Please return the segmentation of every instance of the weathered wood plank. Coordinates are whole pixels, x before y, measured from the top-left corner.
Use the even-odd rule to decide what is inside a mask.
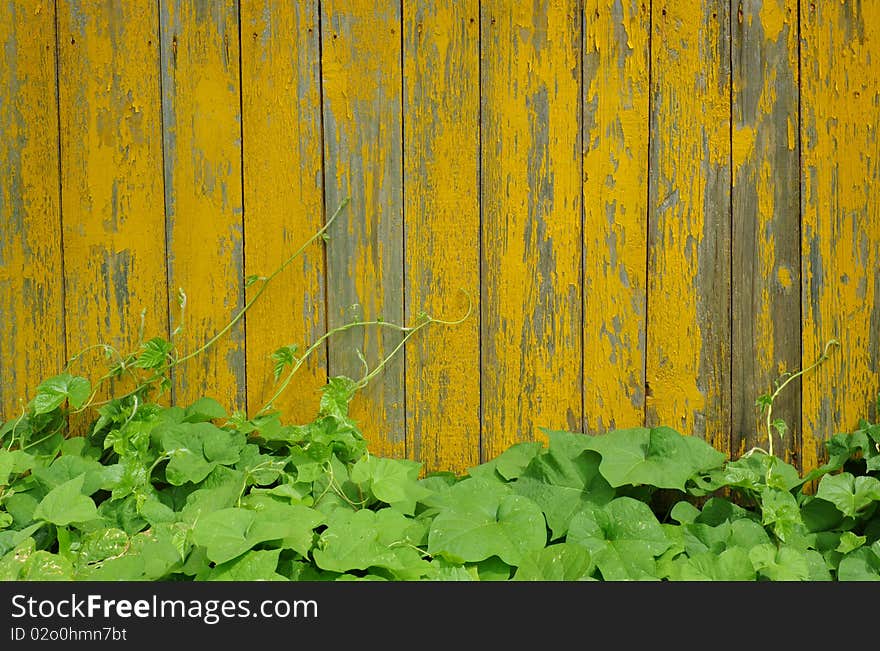
[[[3,0],[0,7],[0,132],[0,268],[0,422],[19,417],[41,380],[60,371],[65,359],[63,315],[63,274],[60,223],[58,115],[57,111],[55,14],[52,6],[35,7],[25,0]]]
[[[647,210],[649,111],[649,63],[650,12],[647,4],[638,0],[586,0],[584,11],[583,147],[584,151],[584,431],[598,433],[611,429],[644,425],[645,381]]]
[[[482,3],[482,275],[481,323],[483,420],[482,459],[492,459],[516,441],[544,438],[538,428],[581,430],[583,424],[582,403],[582,160],[580,130],[581,20],[577,1],[540,4],[496,2]]]
[[[732,356],[731,451],[736,457],[756,446],[769,450],[766,420],[754,403],[758,397],[776,391],[776,383],[784,372],[796,372],[800,367],[800,249],[798,37],[798,9],[796,0],[741,0],[732,28],[733,108],[732,161],[733,168],[732,315]],[[782,438],[773,430],[773,452],[791,463],[799,464],[800,418],[800,383],[791,383],[774,399],[772,417],[784,419],[788,427]]]
[[[877,133],[880,120],[880,81],[875,70],[880,57],[880,4],[861,2],[829,3],[801,2],[802,130],[802,181],[803,365],[809,365],[820,355],[829,339],[838,339],[840,346],[816,372],[803,376],[803,467],[810,470],[825,459],[824,442],[836,432],[853,430],[862,416],[876,420],[875,406],[880,386],[880,184],[880,140]]]
[[[241,4],[242,38],[242,105],[245,257],[246,275],[269,276],[323,225],[323,197],[321,127],[319,22],[318,1],[290,3],[279,0],[258,0]],[[325,333],[324,252],[320,239],[271,282],[246,314],[248,406],[251,412],[258,410],[276,393],[271,353],[283,345],[296,344],[302,352]],[[326,349],[323,345],[303,366],[273,407],[280,409],[286,421],[309,422],[317,412],[321,388],[327,381]],[[259,280],[248,289],[250,300],[262,284]]]
[[[162,176],[162,131],[159,76],[158,10],[154,3],[64,2],[58,2],[59,86],[61,124],[61,168],[67,348],[71,356],[94,344],[107,344],[123,354],[138,350],[140,334],[147,338],[168,335],[168,315],[166,307],[165,228]],[[108,369],[99,349],[76,366],[96,379]],[[116,390],[127,391],[135,386],[125,376]],[[102,388],[97,397],[106,398],[115,389],[112,384]]]
[[[479,348],[480,226],[479,199],[479,6],[476,0],[462,3],[445,0],[434,3],[407,0],[403,5],[404,41],[404,166],[406,258],[406,314],[411,322],[422,310],[438,318],[456,319],[467,312],[468,300],[460,291],[470,294],[472,314],[463,324],[453,326],[433,325],[406,343],[407,455],[424,463],[426,471],[447,470],[460,473],[479,462],[480,408]]]
[[[676,3],[654,3],[652,18],[652,92],[649,198],[649,240],[646,423],[671,426],[686,434],[699,436],[722,451],[729,451],[730,367],[730,135],[729,4],[720,0],[692,0]]]
[[[234,0],[208,3],[197,0],[169,0],[161,4],[162,76],[168,271],[172,329],[180,325],[176,293],[182,288],[187,296],[183,329],[176,339],[182,355],[194,354],[231,321],[244,306],[243,269],[242,198],[238,3]],[[205,394],[216,398],[229,409],[245,407],[245,359],[243,323],[239,322],[207,350],[179,366],[174,373],[174,400],[182,405]]]
[[[322,1],[322,60],[325,172],[325,212],[330,216],[347,197],[351,202],[330,229],[327,256],[328,325],[332,328],[361,319],[403,323],[403,264],[401,20],[399,3],[378,6],[371,2]],[[398,353],[353,401],[351,414],[359,423],[373,453],[394,458],[405,458],[404,383],[404,356]],[[401,334],[388,328],[369,327],[352,329],[330,339],[328,358],[330,374],[360,378],[366,372],[357,352],[361,352],[372,370],[400,342]]]

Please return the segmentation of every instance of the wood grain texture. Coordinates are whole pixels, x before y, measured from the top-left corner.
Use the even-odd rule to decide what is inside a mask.
[[[638,0],[587,0],[584,7],[583,138],[584,160],[584,388],[583,392],[585,432],[597,433],[644,424],[645,389],[647,210],[649,114],[649,59],[650,13],[647,4]]]
[[[162,180],[162,130],[159,75],[158,9],[154,4],[131,2],[112,3],[63,1],[58,3],[59,83],[61,126],[61,168],[67,348],[71,356],[95,344],[108,344],[122,355],[139,350],[140,338],[167,337],[164,198]],[[98,348],[73,369],[95,379],[105,374],[107,362]],[[98,400],[135,387],[129,377],[124,377],[99,389]],[[90,415],[70,421],[75,431],[84,432]]]
[[[401,20],[399,3],[376,6],[375,2],[330,0],[322,3],[322,57],[326,214],[332,214],[347,197],[351,202],[330,229],[327,250],[328,327],[333,328],[359,319],[404,323],[403,246]],[[375,454],[403,458],[406,454],[404,399],[404,355],[399,354],[353,399],[352,412]],[[357,327],[330,339],[328,357],[330,374],[359,378],[366,374],[358,350],[372,369],[395,348],[402,336],[389,328]]]
[[[446,0],[439,2],[406,1],[403,6],[404,40],[404,164],[406,260],[406,314],[410,322],[422,311],[442,319],[456,319],[467,312],[469,295],[472,313],[464,323],[455,326],[433,325],[406,343],[407,455],[424,463],[426,471],[443,470],[462,472],[479,462],[480,437],[479,320],[479,241],[480,235],[479,178],[479,3]]]
[[[654,3],[652,19],[652,95],[650,163],[647,362],[647,424],[670,426],[685,434],[699,436],[723,452],[729,451],[730,367],[730,72],[729,3],[712,0],[691,0],[674,3]]]
[[[482,237],[481,364],[483,423],[482,459],[492,459],[516,441],[545,438],[538,428],[581,430],[582,418],[582,182],[579,102],[581,95],[581,19],[577,2],[551,2],[544,4],[493,2],[482,3]]]
[[[813,364],[830,338],[838,339],[840,345],[817,371],[803,377],[803,466],[812,468],[825,458],[824,442],[837,432],[854,430],[861,418],[876,420],[875,406],[880,387],[880,186],[880,140],[877,133],[880,102],[880,82],[875,69],[880,57],[880,4],[861,2],[829,3],[801,2],[802,173],[803,349],[802,364]]]
[[[244,305],[240,98],[238,2],[231,0],[208,3],[198,0],[169,0],[161,4],[162,77],[168,281],[172,328],[184,326],[176,340],[182,356],[194,353],[231,321]],[[205,394],[215,398],[231,410],[245,408],[245,351],[243,322],[239,323],[209,349],[181,365],[174,372],[174,400],[184,405]],[[187,296],[184,323],[180,323],[176,294],[181,288]]]
[[[275,0],[242,2],[242,104],[245,258],[246,276],[269,276],[323,226],[323,192],[321,130],[319,18],[317,1],[292,3]],[[296,344],[302,352],[325,333],[324,254],[320,239],[275,277],[246,314],[248,406],[251,414],[260,409],[276,393],[271,353],[283,345]],[[306,362],[274,406],[281,411],[285,421],[309,422],[317,412],[321,388],[327,381],[326,349],[324,345]],[[259,280],[248,289],[249,301],[263,285]]]
[[[766,420],[754,403],[759,396],[773,393],[782,374],[800,369],[800,244],[798,38],[798,7],[793,0],[743,0],[739,4],[732,31],[733,116],[732,139],[733,192],[732,309],[732,453],[739,455],[756,446],[769,450]],[[791,463],[799,464],[801,385],[792,382],[774,400],[772,417],[784,419],[788,427],[781,439],[774,429],[773,452]]]
[[[41,380],[60,371],[65,361],[63,270],[60,228],[59,159],[54,2],[36,4],[23,0],[3,0],[0,4],[0,127],[0,252],[0,422],[19,417]]]
[[[279,277],[234,329],[174,374],[177,403],[209,394],[231,409],[259,409],[273,392],[271,351],[289,343],[308,345],[330,329],[361,319],[411,324],[422,310],[446,320],[462,315],[470,292],[475,312],[464,323],[421,330],[355,400],[352,409],[375,455],[422,460],[426,469],[462,471],[550,428],[594,433],[637,425],[669,425],[735,456],[768,441],[755,401],[780,375],[812,364],[832,337],[842,342],[823,366],[786,386],[773,408],[789,427],[774,449],[805,472],[822,463],[826,439],[877,417],[880,347],[880,80],[880,6],[875,2],[786,0],[485,0],[408,0],[385,4],[354,0],[149,0],[0,0],[0,165],[0,420],[15,417],[37,384],[82,347],[105,341],[125,351],[136,348],[142,312],[147,337],[184,327],[176,342],[184,356],[199,349],[234,318],[260,285],[245,286],[246,275],[269,275],[349,197],[326,243],[315,243]],[[278,403],[287,421],[311,419],[327,375],[360,376],[397,347],[401,333],[374,325],[337,335],[311,359]],[[188,296],[183,322],[176,301],[178,287]],[[93,371],[104,367],[97,354],[85,360]]]

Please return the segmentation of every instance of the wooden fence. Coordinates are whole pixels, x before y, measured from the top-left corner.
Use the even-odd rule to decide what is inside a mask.
[[[177,340],[183,354],[196,349],[240,311],[261,285],[246,286],[247,276],[271,273],[350,196],[328,235],[275,278],[247,314],[213,348],[177,369],[172,398],[181,404],[207,393],[231,408],[257,409],[273,391],[272,350],[289,343],[310,344],[331,328],[359,318],[412,324],[421,311],[451,320],[474,308],[459,326],[432,325],[416,334],[356,399],[353,410],[376,454],[419,459],[430,470],[463,470],[521,440],[540,439],[539,427],[589,432],[660,423],[705,439],[733,456],[767,441],[754,401],[782,374],[812,363],[832,337],[842,344],[820,368],[788,385],[773,406],[786,423],[785,456],[803,470],[819,463],[827,437],[875,417],[880,379],[880,3],[849,0],[403,0],[399,2],[319,0],[0,1],[0,421],[16,416],[40,379],[60,371],[68,357],[98,341],[135,350],[141,333],[165,336],[182,324]],[[394,349],[402,336],[388,327],[350,329],[319,349],[280,403],[289,422],[310,420],[327,373],[358,376],[370,365]],[[101,369],[99,354],[72,370]],[[179,287],[187,294],[182,323],[178,307]]]

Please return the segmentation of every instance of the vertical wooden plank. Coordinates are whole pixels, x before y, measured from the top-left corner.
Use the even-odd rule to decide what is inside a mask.
[[[880,5],[872,2],[801,2],[802,156],[803,365],[810,364],[820,355],[828,339],[836,338],[841,345],[815,373],[803,377],[803,468],[811,469],[825,459],[824,442],[836,432],[853,430],[862,416],[877,420],[875,404],[880,387],[880,173],[880,80],[875,70],[880,57]]]
[[[332,228],[327,249],[328,323],[331,328],[356,320],[381,318],[395,323],[403,322],[403,225],[401,81],[401,20],[399,3],[346,2],[331,0],[322,3],[322,52],[326,214],[332,214],[346,197],[351,201]],[[358,422],[374,454],[402,459],[405,455],[403,354],[398,354],[353,401],[352,415]],[[372,369],[395,348],[402,335],[388,328],[355,328],[331,339],[328,353],[330,374],[360,378],[366,372],[357,352],[361,352]]]
[[[63,0],[58,3],[62,205],[66,292],[65,313],[68,350],[71,356],[90,345],[106,343],[125,354],[137,349],[142,315],[144,337],[167,336],[166,281],[164,254],[164,220],[158,26],[158,11],[154,3],[75,2]],[[101,354],[84,358],[94,377],[106,371]],[[126,382],[124,391],[134,387]]]
[[[796,0],[741,0],[733,5],[737,13],[732,23],[733,100],[732,105],[733,232],[732,329],[732,408],[731,452],[737,457],[757,445],[768,451],[766,420],[755,406],[756,397],[776,390],[775,383],[784,372],[796,372],[800,367],[800,251],[798,71],[798,10]],[[772,416],[784,419],[788,427],[783,437],[773,432],[773,453],[793,464],[799,465],[801,384],[792,382],[774,401]]]
[[[582,216],[582,179],[580,130],[581,20],[577,1],[540,3],[487,2],[482,5],[482,164],[483,256],[482,339],[483,459],[492,459],[516,441],[543,438],[538,428],[581,430],[582,424],[582,297],[581,284]]]
[[[685,434],[699,436],[723,452],[729,450],[730,354],[730,133],[729,4],[721,0],[688,0],[681,2],[654,2],[652,10],[652,94],[649,197],[648,317],[646,422],[650,425],[670,425]]]
[[[407,319],[412,321],[421,310],[439,318],[455,319],[466,313],[468,302],[461,289],[470,295],[472,314],[464,323],[454,326],[434,326],[407,343],[406,360],[407,429],[408,455],[424,463],[426,471],[445,470],[461,473],[479,462],[480,405],[479,350],[480,225],[479,214],[479,6],[476,0],[462,3],[445,0],[436,3],[408,0],[403,5],[404,43],[404,141],[406,288]]]
[[[202,0],[168,0],[161,3],[162,68],[168,272],[173,327],[179,326],[176,293],[181,287],[187,296],[184,328],[178,337],[178,347],[183,355],[193,354],[230,322],[244,306],[243,265],[241,150],[238,2],[231,0],[207,3]],[[174,374],[175,400],[183,405],[205,394],[216,398],[229,409],[245,407],[245,359],[243,323],[239,321],[229,332],[206,351],[180,366]]]
[[[65,359],[63,316],[63,266],[60,231],[59,157],[56,69],[56,35],[54,2],[36,4],[22,0],[3,0],[0,6],[0,93],[0,229],[0,421],[11,420],[19,416],[39,381],[59,371]]]
[[[644,425],[645,377],[647,213],[649,98],[649,67],[650,6],[642,0],[587,0],[584,7],[583,147],[584,151],[584,431],[599,433],[611,429]]]
[[[257,0],[241,4],[242,38],[242,107],[245,253],[246,275],[267,276],[273,272],[323,225],[322,137],[321,126],[319,21],[318,1],[291,3],[274,0]],[[272,281],[249,311],[246,321],[248,406],[251,412],[260,409],[276,392],[271,353],[282,345],[297,344],[302,352],[325,332],[324,251],[320,239]],[[327,382],[326,347],[322,347],[309,359],[275,405],[288,421],[307,422],[313,418],[318,408],[321,387]],[[262,286],[259,281],[249,289],[249,298]]]

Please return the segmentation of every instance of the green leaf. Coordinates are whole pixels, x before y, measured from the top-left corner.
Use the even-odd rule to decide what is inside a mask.
[[[584,546],[569,542],[562,542],[525,554],[513,577],[513,581],[569,581],[592,580],[591,575],[595,568],[589,550]]]
[[[34,513],[34,519],[46,521],[59,526],[64,526],[74,523],[82,523],[96,518],[98,514],[94,501],[82,493],[83,485],[86,478],[84,473],[58,486],[48,493],[39,504]]]
[[[668,427],[662,426],[650,429],[642,427],[612,431],[602,435],[585,436],[585,447],[599,453],[602,457],[599,470],[612,487],[628,485],[645,485],[685,491],[687,482],[696,475],[720,467],[727,457],[702,439],[692,436],[685,436]]]
[[[318,567],[324,570],[339,572],[377,568],[386,569],[401,579],[410,580],[418,579],[429,571],[430,566],[415,547],[420,540],[420,530],[408,517],[388,507],[377,511],[366,509],[355,511],[336,510],[328,517],[327,528],[321,534],[312,555]]]
[[[17,542],[13,548],[0,557],[0,581],[15,581],[19,579],[23,568],[31,556],[36,550],[36,543],[34,538],[29,536],[24,536],[21,540]]]
[[[290,344],[277,349],[270,355],[273,362],[273,372],[276,383],[286,367],[293,366],[298,360],[297,355],[299,347],[295,344]]]
[[[135,366],[139,368],[148,369],[153,369],[163,367],[168,361],[169,355],[175,346],[172,343],[160,337],[155,337],[141,345],[142,351],[135,361]]]
[[[121,480],[123,473],[123,468],[117,464],[106,465],[87,457],[69,455],[56,458],[50,466],[37,467],[33,471],[33,475],[48,491],[67,481],[84,474],[83,495],[91,495],[101,489],[109,490]]]
[[[365,491],[369,491],[376,499],[389,505],[407,515],[413,515],[418,501],[432,495],[432,491],[419,483],[419,474],[423,464],[414,460],[384,458],[371,455],[356,462],[351,470],[350,479]]]
[[[766,486],[788,491],[800,486],[804,483],[795,467],[774,456],[768,455],[760,451],[755,451],[751,454],[727,463],[723,466],[709,471],[706,476],[701,476],[698,482],[699,489],[705,492],[710,492],[729,487],[735,487],[760,492]]]
[[[36,461],[33,456],[21,450],[12,450],[0,449],[0,487],[8,485],[10,478],[18,475],[34,468]]]
[[[512,484],[515,492],[532,500],[542,508],[554,541],[566,535],[571,517],[586,505],[601,505],[610,502],[615,496],[615,491],[601,474],[599,468],[602,458],[598,453],[586,449],[586,435],[548,430],[549,450],[533,458],[526,469]]]
[[[846,582],[851,581],[880,581],[880,556],[871,548],[865,547],[861,547],[849,553],[840,561],[837,571],[837,577],[838,581]]]
[[[816,496],[834,504],[844,515],[854,517],[871,503],[880,500],[880,480],[870,476],[855,476],[846,471],[836,475],[824,475],[820,481]]]
[[[428,552],[434,556],[441,555],[454,562],[475,562],[497,555],[509,565],[517,566],[525,553],[543,548],[547,542],[547,525],[540,507],[528,498],[515,494],[506,485],[486,482],[471,478],[452,486],[447,493],[449,504],[432,520],[428,541]]]
[[[215,399],[208,397],[201,397],[185,409],[184,416],[184,421],[189,423],[202,422],[207,422],[216,419],[227,418],[227,413],[224,407]]]
[[[776,545],[769,543],[754,547],[749,550],[749,558],[755,570],[771,581],[807,581],[810,577],[810,563],[806,555],[800,550],[787,546],[776,547]]]
[[[756,572],[751,563],[747,549],[740,547],[733,547],[717,553],[704,552],[689,556],[683,555],[665,564],[662,574],[671,581],[756,581]]]
[[[170,459],[165,471],[168,482],[174,485],[182,485],[188,482],[199,483],[219,464],[231,465],[237,462],[246,444],[246,438],[242,433],[221,429],[208,422],[172,425],[162,431],[161,436],[162,448]]]
[[[494,459],[467,469],[467,474],[471,477],[490,480],[495,479],[510,481],[520,476],[530,463],[545,447],[541,441],[521,441],[510,446]]]
[[[76,562],[83,565],[100,562],[110,557],[123,555],[130,547],[130,538],[128,534],[120,529],[113,527],[100,529],[84,534],[80,542],[79,549],[76,555]]]
[[[307,551],[301,543],[303,535],[311,539],[311,530],[321,522],[320,516],[312,509],[299,505],[283,505],[279,503],[277,509],[258,511],[234,507],[210,512],[198,519],[193,529],[193,543],[206,547],[208,559],[216,563],[224,563],[251,549],[257,544],[268,541],[286,539],[292,539],[301,553]]]
[[[761,503],[762,523],[766,526],[771,526],[775,534],[784,542],[791,542],[792,536],[804,527],[800,509],[795,498],[790,492],[769,488],[765,488],[761,493]]]
[[[605,581],[628,580],[658,580],[655,557],[664,553],[672,544],[656,517],[647,504],[631,497],[621,496],[600,507],[588,506],[572,518],[566,541],[581,544],[590,550],[593,560]]]
[[[19,580],[26,581],[72,581],[74,577],[74,569],[70,562],[61,556],[41,549],[30,554],[22,566]]]
[[[66,372],[44,380],[38,385],[35,396],[31,403],[33,414],[37,415],[50,412],[59,407],[68,399],[72,408],[80,408],[88,398],[91,392],[91,384],[86,378],[78,376],[72,376]]]
[[[285,577],[276,572],[281,549],[250,551],[230,561],[218,565],[207,573],[203,580],[210,581],[287,581]]]
[[[850,531],[846,531],[841,534],[839,545],[837,546],[836,551],[846,554],[863,546],[867,541],[867,536],[858,535]]]
[[[96,564],[81,568],[75,577],[75,581],[138,581],[144,579],[145,558],[129,554],[125,554]]]
[[[513,568],[497,556],[493,555],[486,559],[469,565],[476,569],[478,580],[482,582],[499,581],[510,581]]]
[[[357,390],[357,383],[350,378],[343,376],[337,376],[329,379],[327,383],[322,388],[322,395],[320,400],[319,415],[324,416],[330,415],[343,417],[348,415],[348,410],[349,404]]]

